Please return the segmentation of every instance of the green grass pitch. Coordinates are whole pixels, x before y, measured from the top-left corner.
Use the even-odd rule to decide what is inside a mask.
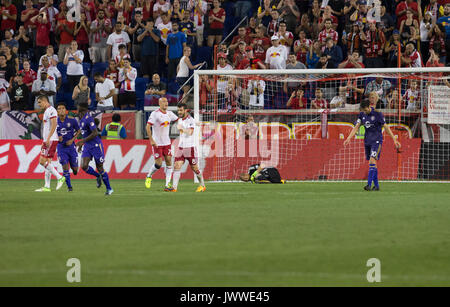
[[[366,275],[370,268],[365,265],[369,258],[379,258],[381,264],[381,286],[450,286],[450,184],[408,183],[381,183],[381,192],[366,192],[362,190],[364,183],[288,183],[284,185],[256,185],[240,183],[209,183],[205,193],[194,193],[196,186],[192,181],[181,181],[178,193],[163,193],[163,181],[154,181],[151,190],[144,189],[144,180],[111,180],[115,193],[109,197],[104,196],[104,187],[97,189],[94,180],[73,180],[74,193],[67,193],[66,188],[48,193],[36,193],[32,191],[43,184],[43,180],[0,180],[0,286],[29,285],[56,286],[71,286],[66,279],[68,258],[79,258],[81,264],[81,286],[364,286],[374,285],[367,282]]]

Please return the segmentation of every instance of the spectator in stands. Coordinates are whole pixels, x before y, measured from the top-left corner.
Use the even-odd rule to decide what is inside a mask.
[[[14,39],[18,42],[18,49],[16,53],[18,55],[20,63],[21,63],[26,59],[30,59],[32,54],[32,47],[33,43],[32,39],[28,36],[24,26],[22,25],[21,25],[17,34]]]
[[[166,54],[166,64],[168,64],[168,76],[169,80],[174,78],[177,74],[177,67],[183,55],[183,51],[186,46],[186,38],[185,34],[179,31],[179,24],[175,20],[172,24],[172,33],[170,33],[167,39]]]
[[[339,45],[335,45],[333,40],[330,36],[326,41],[326,45],[322,55],[322,57],[326,57],[327,59],[328,65],[327,63],[327,68],[337,68],[340,63],[342,62],[343,58],[341,47]]]
[[[171,7],[169,11],[169,12],[171,16],[171,20],[172,22],[175,21],[179,23],[183,17],[182,15],[182,11],[180,5],[180,1],[178,0],[173,0],[172,3]]]
[[[419,13],[418,4],[412,0],[406,0],[399,3],[396,8],[395,14],[397,17],[397,27],[400,28],[401,23],[405,20],[407,19],[407,11],[410,10],[414,19],[418,21]]]
[[[390,109],[399,109],[399,105],[401,105],[401,98],[399,98],[399,93],[398,89],[393,89],[395,90],[391,91],[390,95],[387,96],[387,108]]]
[[[103,77],[106,78],[110,79],[114,83],[115,87],[115,92],[113,97],[113,101],[114,107],[118,107],[118,97],[120,85],[120,82],[118,81],[119,71],[116,64],[114,60],[111,59],[109,62],[109,65],[106,71],[104,72]]]
[[[220,7],[220,0],[213,0],[213,8],[209,12],[209,24],[208,43],[208,47],[212,47],[216,44],[218,44],[222,41],[224,25],[226,14],[224,9]]]
[[[332,10],[330,6],[329,7],[328,5],[323,8],[323,13],[321,17],[318,21],[318,27],[321,32],[324,28],[325,27],[326,29],[326,22],[329,18],[331,21],[331,28],[334,30],[336,30],[338,26],[338,19],[332,14]]]
[[[0,77],[0,112],[7,111],[11,110],[10,105],[10,100],[9,96],[7,92],[7,89],[10,88],[10,83],[4,79]]]
[[[104,77],[99,71],[94,74],[94,79],[96,83],[95,87],[95,91],[97,104],[97,110],[105,111],[106,110],[111,110],[114,108],[113,103],[113,97],[116,96],[116,89],[113,81],[109,79]]]
[[[66,16],[67,14],[67,8],[63,5],[63,9],[58,19],[55,31],[56,35],[58,35],[59,39],[59,44],[58,59],[63,60],[67,49],[71,47],[71,43],[74,39],[75,22],[68,21]]]
[[[343,35],[343,43],[345,43],[347,48],[347,54],[351,54],[355,51],[359,52],[359,54],[362,54],[362,47],[364,35],[364,30],[363,32],[364,26],[359,22],[355,22],[352,27],[351,30],[345,37]]]
[[[90,89],[88,85],[88,77],[83,75],[80,79],[79,84],[75,86],[74,90],[73,91],[72,98],[74,102],[76,110],[79,103],[86,103],[86,102],[90,105],[91,101],[90,96]]]
[[[333,97],[330,102],[330,108],[345,108],[346,106],[346,99],[347,101],[346,93],[346,89],[342,87],[339,87],[338,91],[338,95]]]
[[[161,39],[160,31],[154,27],[154,22],[150,20],[146,22],[146,23],[144,32],[139,35],[137,39],[141,44],[141,71],[144,78],[147,78],[157,72],[158,66],[158,45]]]
[[[21,22],[23,22],[26,32],[30,34],[31,38],[34,39],[36,34],[35,31],[36,27],[35,23],[31,22],[31,19],[35,16],[39,14],[39,10],[33,7],[33,1],[31,0],[26,0],[25,3],[25,8],[21,13],[21,19],[20,17]]]
[[[287,108],[292,109],[306,109],[307,105],[307,100],[304,96],[303,97],[304,93],[303,87],[298,87],[296,90],[292,91],[292,93],[287,103]]]
[[[270,68],[271,69],[285,69],[286,67],[286,63],[288,55],[287,54],[287,50],[285,46],[281,45],[280,44],[279,36],[275,35],[271,37],[272,47],[269,48],[266,53],[266,57],[265,62]]]
[[[79,81],[81,77],[84,73],[83,71],[83,67],[82,63],[84,58],[84,54],[83,51],[78,49],[78,45],[76,41],[72,41],[70,46],[66,50],[63,63],[67,66],[67,77],[69,85],[69,91],[72,92],[75,86]]]
[[[33,70],[31,68],[29,60],[24,60],[23,63],[23,69],[18,72],[23,75],[23,81],[28,87],[30,92],[31,92],[31,88],[34,81],[36,80],[37,76],[36,72]]]
[[[446,35],[445,37],[446,45],[446,54],[450,56],[450,2],[445,4],[444,11],[444,15],[438,19],[436,23],[439,25],[444,27]],[[450,57],[447,57],[447,62],[449,62]]]
[[[386,42],[385,51],[386,55],[387,53],[388,67],[397,67],[398,65],[398,47],[400,44],[400,48],[403,48],[403,44],[401,43],[399,31],[398,30],[394,30],[391,37],[387,43]]]
[[[266,85],[265,81],[259,78],[255,77],[256,78],[250,78],[248,81],[247,87],[247,91],[249,94],[249,107],[250,109],[257,110],[264,109],[264,93],[266,86]]]
[[[251,39],[249,35],[248,36],[246,30],[245,26],[240,26],[238,29],[238,35],[234,36],[232,41],[229,47],[230,50],[233,51],[237,48],[241,42],[244,42],[246,44],[243,46],[248,45],[251,43]]]
[[[271,20],[268,25],[267,28],[267,35],[270,37],[276,34],[279,30],[279,24],[281,20],[280,17],[279,11],[274,9],[271,12]]]
[[[239,46],[237,50],[234,52],[233,61],[233,66],[238,69],[239,64],[246,59],[247,59],[247,54],[245,50],[246,48],[246,44],[244,41],[240,41],[238,45]]]
[[[402,102],[403,101],[407,103],[406,110],[411,111],[416,111],[420,110],[420,94],[417,80],[410,80],[409,83],[409,87],[405,93],[402,98]]]
[[[32,23],[36,23],[37,27],[36,37],[36,41],[35,43],[37,50],[35,50],[35,55],[37,61],[46,53],[46,49],[49,44],[50,46],[50,38],[49,33],[51,28],[51,24],[47,18],[46,12],[40,12],[38,15],[34,16],[31,20]]]
[[[11,110],[18,110],[22,111],[30,109],[29,102],[29,95],[30,91],[27,85],[23,83],[23,79],[24,75],[22,73],[18,73],[16,76],[15,81],[10,92],[10,100]]]
[[[281,13],[280,17],[284,19],[285,23],[287,26],[287,31],[290,32],[294,32],[297,24],[300,18],[300,11],[298,7],[295,3],[294,0],[285,0],[284,2],[282,1],[284,5],[281,9]]]
[[[250,38],[250,42],[255,36],[256,38],[256,33],[258,25],[257,20],[256,18],[252,16],[249,20],[248,26],[246,28],[246,33]]]
[[[127,50],[130,50],[130,39],[127,33],[121,29],[123,25],[122,23],[118,21],[115,26],[115,31],[109,35],[108,39],[107,40],[107,44],[108,48],[107,53],[108,60],[112,58],[112,59],[116,59],[115,58],[119,53],[118,47],[123,44],[127,45]]]
[[[430,47],[429,42],[432,35],[433,27],[434,25],[432,21],[432,13],[430,12],[426,12],[423,19],[420,23],[420,50],[424,61],[427,61],[429,57],[429,51]]]
[[[253,48],[250,46],[246,46],[245,49],[246,53],[246,57],[240,62],[236,68],[237,69],[247,69],[249,68],[253,70],[254,69],[266,69],[266,67],[262,61],[254,56]]]
[[[390,93],[392,89],[392,85],[390,81],[381,77],[376,77],[376,79],[368,83],[365,90],[365,97],[369,97],[370,93],[375,92],[378,94],[378,97],[380,101],[380,105],[381,107],[381,102],[384,109],[387,105],[387,98]]]
[[[188,9],[192,11],[194,16],[194,28],[196,32],[196,34],[197,42],[198,46],[203,46],[204,36],[203,38],[204,32],[204,23],[205,25],[204,17],[207,13],[208,8],[208,4],[207,1],[203,0],[189,0],[188,5]]]
[[[316,40],[310,46],[309,51],[307,55],[307,63],[306,61],[307,66],[309,69],[313,69],[316,68],[322,55],[322,51],[321,44],[320,42]]]
[[[365,51],[364,55],[365,61],[365,66],[368,68],[379,68],[384,67],[382,55],[383,55],[384,48],[386,40],[383,32],[379,29],[377,29],[376,21],[371,21],[369,24],[369,29],[362,35],[364,40],[363,46]]]
[[[332,20],[333,19],[329,18],[325,20],[325,29],[320,32],[318,38],[323,47],[323,49],[326,44],[326,42],[327,38],[331,38],[333,40],[334,44],[337,44],[338,38],[338,34],[332,27]]]
[[[381,5],[380,10],[380,16],[381,28],[387,40],[392,34],[392,32],[395,28],[395,23],[393,18],[386,11],[386,7],[385,5]]]
[[[426,64],[426,67],[443,67],[445,62],[441,62],[440,59],[439,54],[433,49],[431,49],[429,50],[430,54],[429,58]]]
[[[121,44],[118,48],[119,49],[119,53],[114,59],[116,64],[119,69],[124,67],[124,59],[126,59],[126,58],[131,60],[131,56],[130,55],[127,51],[127,47],[125,44]]]
[[[12,52],[11,48],[9,47],[3,47],[2,50],[3,53],[6,57],[6,62],[8,66],[9,66],[13,69],[14,75],[18,72],[19,68],[19,60],[16,54]]]
[[[329,108],[329,104],[327,100],[323,98],[323,91],[321,88],[317,88],[315,91],[315,100],[314,98],[311,102],[311,109],[325,109]]]
[[[33,83],[32,88],[32,94],[35,96],[34,109],[38,111],[39,107],[37,99],[40,95],[46,95],[48,98],[49,102],[53,107],[54,103],[54,96],[56,93],[56,85],[54,81],[47,78],[47,72],[45,69],[41,69],[40,72],[40,78],[36,79]]]
[[[82,50],[85,55],[89,55],[89,38],[91,23],[92,22],[88,21],[85,13],[80,14],[80,22],[75,23],[74,31],[74,35],[75,39],[77,42],[80,50]]]
[[[291,53],[288,57],[287,66],[286,64],[286,69],[307,69],[305,65],[301,62],[297,61],[297,57],[295,53]],[[284,85],[284,90],[289,96],[293,92],[298,88],[298,82],[285,82]]]
[[[191,49],[188,45],[184,47],[183,56],[178,63],[177,70],[176,81],[180,87],[183,86],[182,90],[183,88],[184,96],[188,92],[190,88],[190,84],[186,84],[189,78],[189,72],[190,70],[194,70],[202,66],[205,63],[201,63],[194,65],[193,66],[190,59],[191,53]]]
[[[224,77],[223,76],[218,78],[217,83],[217,98],[218,106],[219,110],[224,108],[225,99],[225,95],[227,90],[228,84],[228,79],[230,78]],[[233,70],[233,67],[229,64],[227,62],[227,57],[225,53],[218,53],[218,59],[219,65],[217,66],[217,70]]]
[[[90,29],[90,42],[91,40],[90,49],[90,58],[93,63],[103,62],[107,62],[107,40],[112,30],[111,20],[105,16],[105,11],[101,8],[97,13],[96,19],[91,22]]]
[[[346,99],[346,105],[352,109],[358,109],[361,102],[363,98],[365,89],[364,88],[364,78],[354,78],[355,75],[349,74],[347,80],[342,80],[342,84],[339,88],[339,91],[345,91]]]
[[[107,124],[103,129],[101,133],[101,137],[106,139],[109,140],[117,140],[126,139],[127,135],[125,127],[121,124],[120,125],[121,118],[120,114],[116,113],[115,112],[112,116],[112,122]]]
[[[56,23],[57,15],[59,11],[53,5],[54,0],[48,0],[44,3],[46,4],[40,8],[40,14],[45,13],[45,17],[47,18],[49,25],[50,23],[50,27],[49,34],[48,32],[50,42],[52,45],[56,45],[55,34],[54,32]]]
[[[8,65],[7,64],[7,60],[6,55],[2,54],[0,54],[0,79],[3,79],[9,83],[12,83],[12,78],[13,78],[15,74],[15,68]]]
[[[271,5],[271,0],[264,0],[262,6],[259,6],[257,13],[257,16],[259,23],[266,27],[268,26],[271,20],[271,13],[273,9],[276,9],[276,7]]]
[[[196,30],[194,24],[191,19],[191,11],[188,9],[186,9],[183,14],[183,17],[179,24],[180,31],[184,33],[186,36],[186,42],[187,46],[193,47],[195,42],[195,39],[197,36]]]
[[[254,118],[251,114],[250,116],[248,116],[246,123],[241,126],[240,129],[240,136],[244,137],[246,139],[257,139],[258,133],[258,125],[255,123]]]
[[[280,38],[280,44],[286,47],[288,52],[290,52],[292,46],[294,41],[294,37],[292,33],[292,32],[287,31],[287,25],[285,21],[283,19],[279,24],[279,30],[276,35]]]
[[[312,43],[311,39],[306,38],[306,33],[304,30],[300,30],[299,35],[299,39],[295,41],[294,46],[294,53],[296,54],[297,60],[304,64],[306,64],[306,57]]]
[[[266,30],[264,26],[260,24],[257,28],[256,32],[256,36],[252,39],[251,45],[253,48],[253,52],[256,58],[260,59],[261,61],[265,61],[266,51],[271,45],[270,39],[265,35],[266,31]]]
[[[416,44],[418,39],[420,38],[419,27],[418,21],[417,20],[413,18],[413,13],[412,9],[407,9],[406,12],[406,19],[402,20],[401,24],[399,29],[403,44],[405,44],[405,45],[410,42]]]
[[[157,28],[160,32],[161,36],[161,40],[165,46],[167,43],[167,38],[170,33],[171,33],[172,29],[172,23],[168,14],[167,13],[163,13],[161,16],[161,22],[156,24]]]
[[[134,61],[139,62],[141,62],[141,45],[138,40],[139,35],[140,35],[145,31],[145,27],[141,11],[136,11],[135,14],[134,18],[129,28],[128,29],[128,33],[131,37],[132,41],[132,52]]]
[[[8,47],[14,51],[16,54],[19,46],[18,41],[13,38],[13,35],[12,30],[5,30],[4,33],[4,39],[1,44],[7,47]]]
[[[59,61],[58,62],[58,57],[55,53],[54,55],[54,48],[52,45],[48,45],[46,49],[46,54],[42,55],[39,61],[39,66],[41,66],[43,65],[42,61],[45,56],[48,60],[48,64],[51,66],[55,66],[56,67]]]
[[[167,86],[165,83],[161,82],[160,77],[156,72],[152,77],[152,83],[148,84],[145,93],[145,95],[149,95],[150,96],[148,98],[152,101],[156,100],[157,101],[162,97],[166,95],[167,91]]]
[[[42,65],[39,70],[37,76],[37,80],[38,78],[39,80],[41,71],[45,70],[47,74],[47,78],[55,82],[56,84],[56,91],[60,91],[59,90],[62,84],[62,76],[60,72],[57,68],[56,66],[50,66],[48,57],[43,57],[42,60]]]
[[[124,68],[119,69],[119,77],[118,81],[121,82],[121,85],[119,93],[119,98],[118,102],[121,109],[123,109],[127,107],[134,108],[136,104],[135,81],[137,77],[137,72],[135,68],[131,66],[131,63],[129,59],[124,59]]]
[[[159,23],[161,23],[163,15],[168,13],[171,7],[170,1],[162,0],[157,0],[153,7],[153,19],[155,20],[155,24],[158,26]]]
[[[17,10],[16,5],[12,4],[11,0],[3,0],[3,5],[1,9],[0,15],[2,16],[1,22],[0,31],[3,32],[6,30],[16,30]]]
[[[338,65],[338,68],[342,69],[357,68],[365,68],[364,64],[360,62],[359,61],[360,56],[358,51],[354,51],[353,53],[348,56],[347,60],[344,61]]]
[[[437,0],[430,0],[428,5],[425,8],[424,12],[425,14],[429,12],[431,13],[432,19],[432,23],[435,24],[440,17],[444,15],[444,6],[439,4]]]
[[[234,6],[234,11],[235,9],[234,15],[239,21],[246,17],[252,6],[252,1],[246,0],[237,0]]]
[[[214,91],[215,87],[214,80],[210,79],[208,75],[201,75],[200,78],[199,94],[200,98],[200,106],[203,112],[204,111],[211,111],[214,107]]]
[[[404,54],[401,59],[403,65],[407,67],[422,67],[422,61],[420,53],[417,51],[412,43],[410,43],[406,45]]]
[[[379,98],[379,96],[377,92],[370,92],[368,96],[369,102],[371,107],[375,109],[380,109],[385,107],[384,104]]]
[[[445,64],[446,62],[446,54],[447,56],[446,47],[446,42],[445,37],[446,35],[444,27],[442,24],[435,24],[432,30],[431,37],[429,43],[429,50],[434,49],[436,53],[439,57],[441,62]]]

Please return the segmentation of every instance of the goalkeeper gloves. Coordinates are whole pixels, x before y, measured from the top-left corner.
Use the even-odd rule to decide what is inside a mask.
[[[251,180],[252,183],[255,183],[255,179],[256,177],[259,173],[260,172],[256,171],[251,175],[250,181]]]

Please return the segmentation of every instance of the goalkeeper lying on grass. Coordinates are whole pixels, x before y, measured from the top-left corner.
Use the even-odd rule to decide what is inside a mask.
[[[280,173],[278,171],[275,167],[265,167],[262,162],[259,164],[255,164],[250,166],[248,173],[243,173],[240,175],[240,179],[245,182],[251,181],[253,183],[280,183],[284,184],[286,182],[281,179]]]

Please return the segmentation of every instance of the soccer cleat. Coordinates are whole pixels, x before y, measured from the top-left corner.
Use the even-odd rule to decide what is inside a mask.
[[[173,192],[174,189],[171,187],[165,187],[164,190],[166,192]]]
[[[364,187],[364,190],[369,191],[371,191],[371,187],[367,185]]]
[[[98,176],[96,179],[97,183],[96,185],[98,189],[99,188],[100,188],[102,184],[102,180],[101,176]]]
[[[65,177],[62,177],[57,181],[56,190],[58,190],[63,186],[66,181]]]
[[[177,192],[177,189],[171,188],[171,190],[167,192]]]
[[[281,182],[283,184],[285,184],[285,180],[282,179]]]
[[[206,187],[204,186],[199,186],[196,190],[196,192],[205,192],[206,191]]]
[[[379,191],[380,190],[379,187],[374,186],[372,189],[372,191]]]
[[[36,189],[35,192],[51,192],[51,189],[50,188],[42,187],[43,188]]]
[[[72,186],[71,188],[70,186],[68,189],[68,192],[72,192],[73,190]]]
[[[110,195],[115,191],[112,189],[108,189],[110,190],[106,190],[105,194],[106,196]]]
[[[145,187],[148,189],[151,187],[152,179],[151,177],[147,177],[145,181]]]

